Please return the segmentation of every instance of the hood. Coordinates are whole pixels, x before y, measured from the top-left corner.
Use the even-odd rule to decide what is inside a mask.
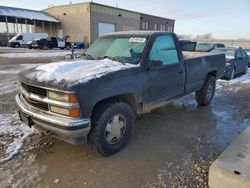
[[[16,41],[17,36],[15,36],[11,38],[8,42],[12,42]]]
[[[39,66],[35,68],[24,71],[19,74],[20,79],[28,83],[32,83],[38,85],[56,88],[59,89],[63,89],[68,88],[81,83],[86,83],[91,80],[96,79],[111,73],[122,70],[126,69],[130,69],[139,66],[126,63],[128,64],[123,64],[119,62],[106,59],[103,60],[86,60],[68,61],[64,61],[55,63],[51,63]]]

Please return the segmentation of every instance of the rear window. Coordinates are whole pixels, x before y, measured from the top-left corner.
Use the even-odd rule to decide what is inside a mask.
[[[196,50],[199,51],[208,51],[212,49],[213,45],[212,44],[202,43],[198,43],[196,46]]]

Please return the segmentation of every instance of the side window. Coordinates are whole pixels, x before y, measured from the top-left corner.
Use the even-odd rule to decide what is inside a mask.
[[[21,35],[19,36],[18,36],[16,40],[23,40],[23,36]]]
[[[59,42],[63,42],[63,40],[59,38],[57,38],[58,43]]]
[[[236,58],[242,58],[243,57],[239,49],[238,51],[237,49],[236,54]]]
[[[160,36],[156,38],[152,47],[151,51],[149,55],[149,60],[154,61],[161,61],[164,65],[178,63],[179,61],[178,55],[174,41],[171,35],[166,35],[168,36]]]
[[[248,56],[244,50],[241,50],[242,56],[242,57],[247,58]]]

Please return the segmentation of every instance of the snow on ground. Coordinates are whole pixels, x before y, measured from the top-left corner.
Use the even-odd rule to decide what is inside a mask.
[[[0,145],[7,145],[4,158],[0,158],[0,163],[1,163],[10,159],[19,152],[26,137],[30,135],[35,132],[35,130],[31,128],[30,128],[26,125],[21,123],[18,119],[19,119],[18,114],[0,114],[0,134],[1,136]],[[5,140],[5,136],[3,135],[7,135],[7,137],[11,137],[11,141]]]
[[[57,52],[53,51],[45,51],[41,52],[37,52],[29,53],[31,52],[23,53],[8,53],[0,54],[0,57],[11,58],[28,58],[32,57],[30,58],[39,57],[51,57],[64,56],[71,53],[70,51],[61,51]]]
[[[19,152],[26,137],[27,137],[31,134],[34,133],[34,130],[29,128],[27,125],[21,123],[19,120],[18,114],[9,112],[8,113],[4,112],[0,112],[0,151],[5,153],[4,154],[2,158],[0,156],[0,163],[1,163],[10,159]],[[0,95],[7,94],[15,92],[17,92],[18,88],[16,77],[19,72],[26,69],[34,67],[40,65],[38,64],[22,64],[20,65],[9,65],[1,66],[0,75],[2,78],[0,81]],[[6,105],[10,103],[10,101],[0,101],[0,105]],[[14,98],[10,100],[13,102]]]

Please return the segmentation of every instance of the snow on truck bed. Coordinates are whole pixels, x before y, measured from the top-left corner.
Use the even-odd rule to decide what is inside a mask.
[[[197,57],[207,56],[210,55],[215,55],[213,53],[207,52],[195,52],[183,51],[182,54],[183,52],[184,59],[192,58]]]

